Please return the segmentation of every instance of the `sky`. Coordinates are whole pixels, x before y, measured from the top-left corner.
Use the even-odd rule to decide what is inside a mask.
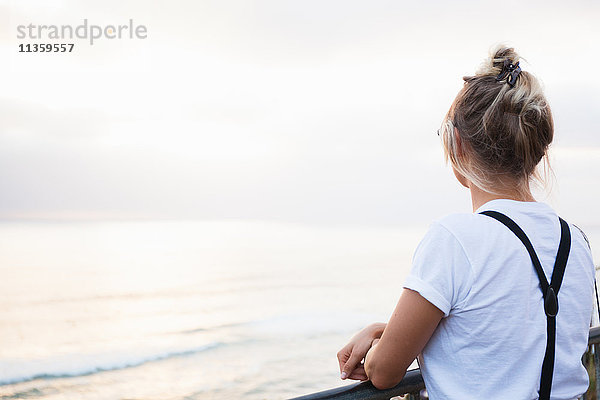
[[[450,212],[471,212],[470,196],[455,180],[443,157],[436,131],[466,75],[473,74],[495,43],[510,43],[526,60],[522,66],[542,80],[556,120],[555,141],[550,151],[554,174],[549,195],[540,192],[539,199],[552,204],[562,216],[582,226],[600,226],[600,214],[596,209],[600,195],[600,75],[596,72],[600,61],[600,4],[596,1],[504,1],[300,1],[138,1],[0,0],[0,88],[0,220],[229,219],[271,220],[323,224],[396,225],[426,223]],[[75,43],[73,53],[18,53],[18,45],[37,41],[17,39],[17,25],[81,25],[85,19],[96,25],[135,23],[147,27],[147,39],[98,40],[92,46],[85,39],[45,40],[51,43]]]

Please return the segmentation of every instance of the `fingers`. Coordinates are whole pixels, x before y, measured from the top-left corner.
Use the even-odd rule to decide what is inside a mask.
[[[350,345],[346,345],[345,347],[340,350],[337,354],[340,372],[341,373],[343,372],[343,368],[350,356],[352,351],[352,346]]]
[[[353,360],[357,359],[357,353],[355,350],[355,346],[351,344],[348,344],[337,353],[337,355],[340,371],[341,379],[347,379],[351,374],[357,362]],[[354,363],[352,365],[349,363]]]
[[[358,352],[353,349],[352,353],[345,364],[343,365],[341,373],[341,379],[345,379],[349,377],[355,369],[360,362],[363,360],[364,354]]]
[[[337,355],[339,366],[341,379],[346,379],[350,374],[352,370],[348,371],[347,366],[353,352],[353,344],[349,344],[339,351]]]

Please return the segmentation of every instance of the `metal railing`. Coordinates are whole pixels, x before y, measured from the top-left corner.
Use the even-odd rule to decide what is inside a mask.
[[[392,388],[384,390],[378,390],[369,382],[362,382],[306,395],[294,398],[289,400],[389,400],[394,397],[399,397],[412,400],[421,398],[420,393],[426,387],[419,369],[408,371],[403,379],[399,384]],[[600,327],[595,327],[590,329],[589,333],[588,350],[584,355],[582,360],[590,375],[590,385],[588,391],[584,396],[584,400],[600,400],[600,356],[599,352],[600,348]]]

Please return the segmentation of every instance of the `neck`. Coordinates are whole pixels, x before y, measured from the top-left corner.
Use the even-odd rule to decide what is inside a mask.
[[[493,194],[485,191],[481,189],[476,186],[471,184],[469,187],[471,194],[473,212],[489,201],[497,199],[507,199],[519,201],[534,202],[536,201],[529,190],[526,193],[510,192],[503,194]]]

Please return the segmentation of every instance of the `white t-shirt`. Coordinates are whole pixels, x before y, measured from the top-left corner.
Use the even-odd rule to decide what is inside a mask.
[[[414,253],[412,271],[403,286],[418,292],[445,314],[419,358],[419,362],[430,399],[537,399],[542,365],[546,344],[546,320],[539,280],[525,247],[513,232],[497,220],[477,213],[486,210],[500,211],[514,220],[528,236],[550,282],[561,233],[558,216],[547,204],[536,202],[521,202],[505,199],[489,201],[473,214],[452,214],[433,223]],[[594,299],[594,266],[588,245],[578,229],[570,224],[572,243],[563,281],[558,295],[559,311],[557,316],[556,351],[551,398],[568,400],[580,397],[588,388],[588,375],[580,359],[586,350]]]

